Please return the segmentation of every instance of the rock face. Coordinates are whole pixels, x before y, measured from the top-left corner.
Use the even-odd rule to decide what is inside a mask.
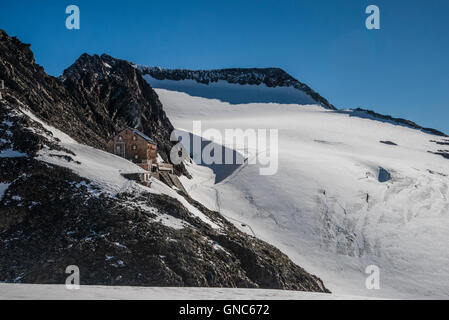
[[[270,288],[328,292],[320,279],[308,273],[271,245],[242,233],[218,213],[209,210],[192,199],[186,200],[220,228],[215,229],[193,214],[180,201],[166,195],[147,192],[110,194],[102,191],[100,186],[64,167],[39,160],[38,154],[44,150],[68,162],[74,161],[75,153],[63,147],[58,139],[40,123],[22,111],[29,110],[46,122],[83,143],[102,148],[108,132],[112,132],[122,123],[140,125],[158,139],[162,145],[170,145],[165,134],[172,129],[156,97],[141,79],[139,72],[127,63],[104,56],[100,57],[83,55],[64,75],[64,85],[57,79],[46,75],[42,68],[36,65],[28,46],[0,31],[0,77],[6,81],[0,107],[0,282],[13,282],[63,284],[68,275],[64,273],[68,265],[77,265],[81,272],[81,284],[151,286],[180,286]],[[167,224],[163,219],[176,219],[184,224],[180,228]],[[153,126],[152,122],[159,123],[160,127]],[[90,163],[78,163],[80,167]],[[138,90],[135,94],[131,88]]]
[[[335,110],[336,108],[320,95],[304,83],[301,83],[283,70],[278,68],[239,68],[208,70],[195,70],[173,69],[167,69],[155,67],[138,66],[141,73],[145,75],[149,75],[158,80],[194,80],[199,83],[207,84],[221,80],[225,81],[231,84],[250,85],[257,85],[264,84],[268,87],[292,87],[298,90],[302,91],[308,95],[318,103],[329,109]]]

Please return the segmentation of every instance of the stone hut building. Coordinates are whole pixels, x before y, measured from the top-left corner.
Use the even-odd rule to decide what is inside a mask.
[[[147,171],[151,171],[152,165],[157,163],[157,144],[152,139],[136,129],[130,128],[129,127],[122,130],[111,139],[108,144],[108,151],[135,163]]]
[[[157,146],[154,140],[137,130],[128,127],[122,130],[111,139],[108,143],[108,151],[114,154],[133,162],[140,167],[149,172],[139,172],[122,174],[125,178],[136,181],[146,186],[150,186],[150,178],[153,177],[161,181],[171,187],[175,187],[182,192],[187,195],[187,192],[178,178],[174,173],[172,164],[162,162],[158,163],[157,158]]]

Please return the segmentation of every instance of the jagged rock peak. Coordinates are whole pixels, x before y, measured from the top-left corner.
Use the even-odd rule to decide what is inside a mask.
[[[131,64],[124,60],[117,59],[105,54],[103,54],[100,56],[96,54],[92,55],[86,54],[88,53],[83,53],[70,67],[64,70],[63,74],[60,78],[63,82],[69,77],[73,77],[80,80],[82,73],[90,73],[94,74],[97,79],[101,79],[106,78],[114,74],[113,69],[118,65],[127,66],[131,66]]]

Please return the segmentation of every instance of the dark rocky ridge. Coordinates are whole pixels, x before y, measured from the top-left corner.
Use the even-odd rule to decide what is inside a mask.
[[[226,69],[204,70],[167,69],[155,67],[138,66],[143,75],[149,75],[158,80],[194,80],[199,83],[207,84],[221,80],[227,81],[228,83],[235,84],[246,85],[244,84],[257,85],[264,84],[268,87],[293,87],[306,93],[322,106],[335,110],[336,108],[320,95],[304,83],[300,82],[280,68],[236,68]]]
[[[101,148],[105,141],[104,133],[115,128],[111,123],[134,120],[127,111],[120,108],[125,100],[154,107],[151,111],[159,112],[158,107],[139,99],[151,94],[141,80],[139,73],[131,71],[124,62],[116,60],[118,71],[111,76],[132,76],[124,79],[125,87],[110,79],[106,82],[97,68],[99,63],[113,58],[83,55],[75,67],[66,72],[66,87],[57,79],[49,76],[35,63],[29,47],[0,31],[0,75],[5,81],[4,99],[0,100],[0,183],[7,187],[0,201],[0,282],[46,283],[63,284],[66,278],[65,269],[68,265],[78,265],[81,271],[81,284],[153,286],[182,286],[270,288],[328,292],[320,279],[308,273],[271,245],[242,233],[218,213],[209,210],[193,200],[188,200],[222,229],[216,231],[189,212],[179,201],[164,195],[145,193],[133,194],[119,193],[115,197],[105,193],[96,185],[66,168],[42,162],[35,157],[43,148],[65,152],[64,161],[72,161],[73,152],[63,148],[48,130],[22,113],[21,109],[29,109],[43,120],[83,143]],[[169,227],[162,223],[159,214],[165,214],[185,221],[188,225],[180,229]],[[115,107],[120,116],[110,120],[104,118],[110,111],[107,106]],[[112,88],[118,88],[121,104],[111,97]],[[136,106],[136,113],[145,121],[153,121],[144,117],[148,113]],[[126,92],[135,86],[147,93]],[[81,66],[92,67],[91,73],[87,70],[76,70]],[[92,99],[88,99],[88,90],[93,90]],[[163,121],[162,113],[157,119]],[[19,152],[19,156],[10,154]]]
[[[42,119],[68,134],[77,141],[99,148],[105,147],[106,137],[100,135],[93,130],[88,124],[87,118],[82,107],[76,101],[57,78],[51,77],[44,72],[43,68],[35,63],[34,56],[28,44],[24,44],[14,37],[10,37],[2,30],[0,30],[0,77],[4,80],[5,88],[3,91],[3,99],[10,104],[17,106],[26,105],[37,115]]]
[[[396,118],[389,115],[383,115],[370,110],[360,108],[350,109],[350,116],[356,116],[368,118],[372,118],[373,120],[377,120],[387,122],[398,125],[404,126],[422,131],[426,133],[435,135],[440,136],[447,137],[446,134],[436,129],[423,127],[419,125],[412,121],[406,119],[400,118]],[[345,111],[338,111],[341,112],[347,112]]]

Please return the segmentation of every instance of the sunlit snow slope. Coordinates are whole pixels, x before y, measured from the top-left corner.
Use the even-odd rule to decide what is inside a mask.
[[[156,89],[166,112],[176,128],[192,131],[192,120],[201,120],[203,129],[214,128],[221,130],[228,128],[274,128],[279,130],[279,171],[273,176],[260,176],[258,165],[243,165],[220,184],[214,184],[214,174],[209,168],[192,164],[188,168],[194,178],[183,180],[191,195],[213,209],[217,209],[241,229],[273,244],[289,255],[292,260],[323,279],[332,292],[339,294],[387,297],[449,297],[449,215],[448,186],[449,160],[430,153],[442,148],[429,140],[441,140],[442,138],[413,129],[384,122],[357,117],[350,112],[327,110],[318,106],[268,103],[232,104],[218,100],[188,95],[182,92]],[[367,290],[365,284],[365,268],[373,264],[380,268],[380,290]],[[390,141],[398,145],[381,143],[380,141]]]

